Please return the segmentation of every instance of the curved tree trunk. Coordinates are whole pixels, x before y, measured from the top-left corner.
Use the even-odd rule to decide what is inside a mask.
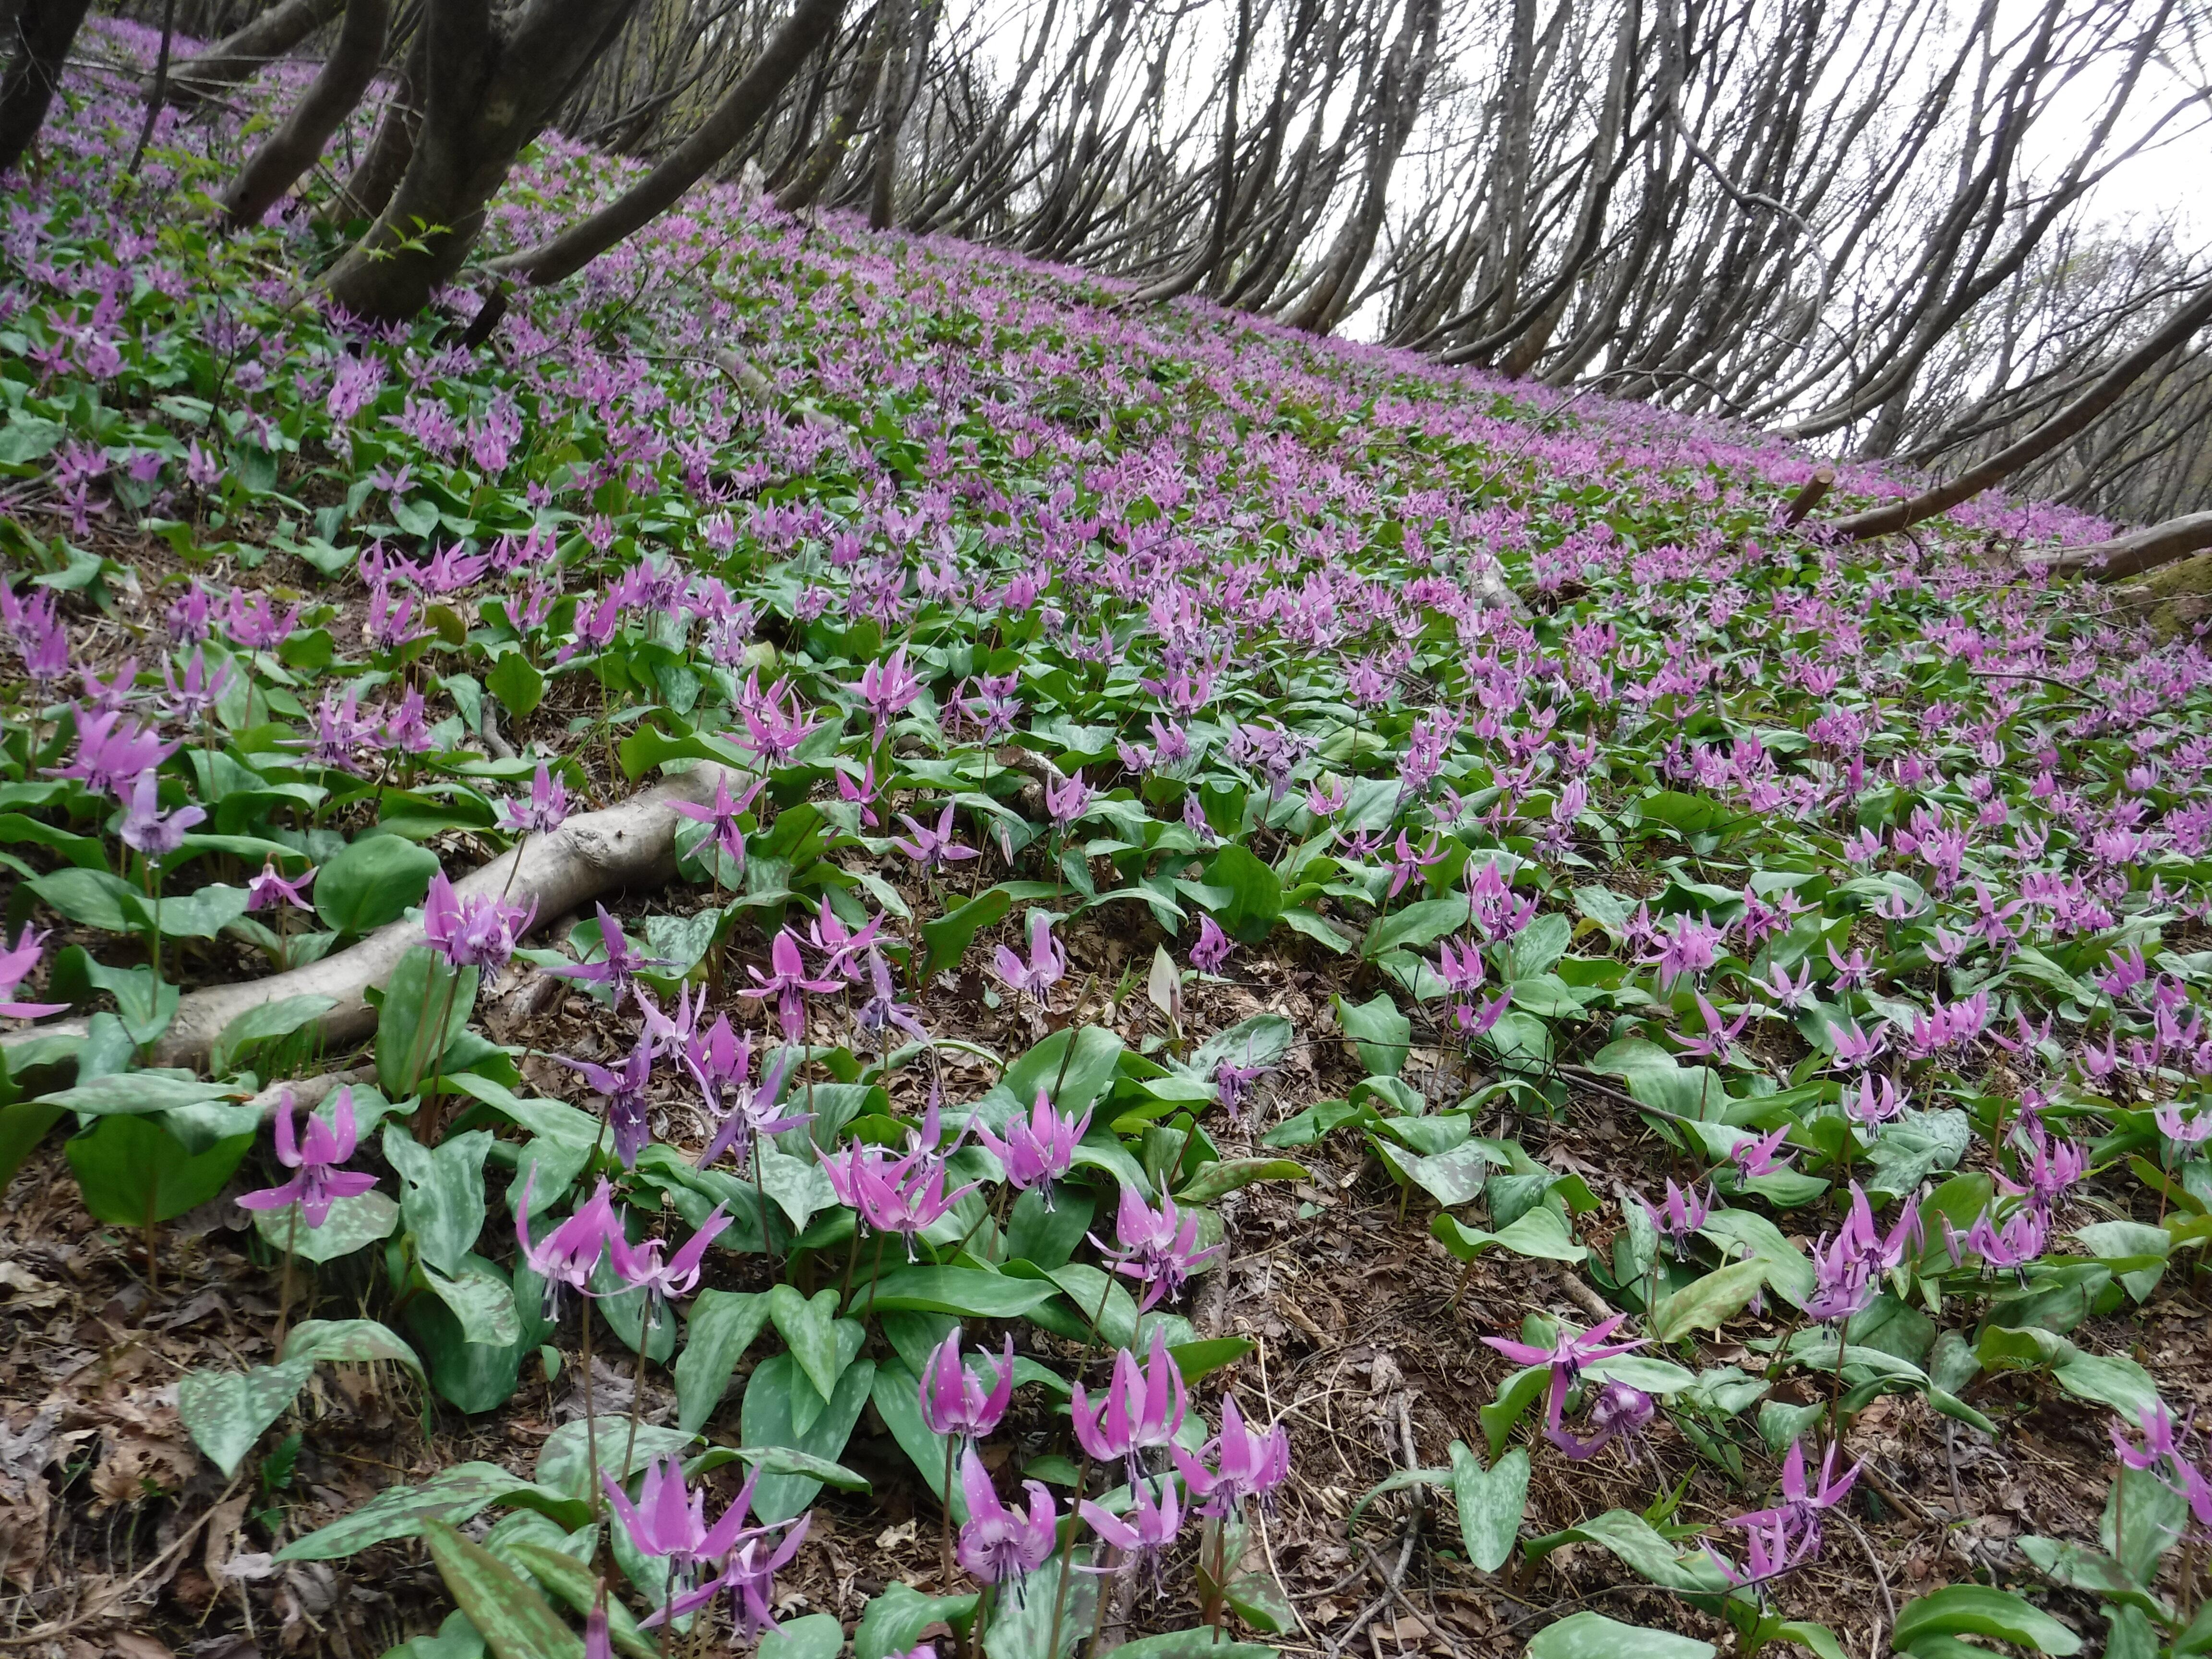
[[[0,173],[15,167],[36,137],[58,88],[63,66],[88,8],[88,0],[24,0],[15,24],[8,65],[0,80]]]
[[[521,150],[625,20],[635,0],[532,0],[518,13],[495,21],[489,0],[429,0],[424,31],[424,110],[406,173],[374,225],[331,271],[326,283],[333,301],[357,318],[385,322],[412,317],[459,270],[481,231],[489,203]]]
[[[799,0],[792,13],[755,62],[703,123],[650,173],[616,201],[537,248],[492,262],[494,268],[515,274],[537,286],[560,282],[667,210],[744,138],[773,108],[778,97],[812,52],[835,33],[844,0]]]
[[[872,28],[843,100],[790,183],[777,194],[776,205],[784,212],[796,212],[811,204],[827,184],[843,156],[873,94],[890,48],[896,13],[894,0],[877,0]]]
[[[322,70],[282,125],[264,142],[241,169],[222,200],[229,224],[240,228],[257,223],[319,160],[331,135],[358,104],[381,62],[390,21],[390,0],[349,0],[339,37]]]
[[[2124,580],[2212,547],[2212,511],[2188,515],[2118,536],[2101,543],[2069,549],[2030,568],[2057,574],[2082,572],[2099,582]]]
[[[180,106],[192,104],[244,82],[264,66],[286,54],[339,15],[347,0],[284,0],[176,68],[169,79],[167,100]]]
[[[321,217],[325,223],[340,226],[358,219],[374,219],[387,205],[411,159],[416,138],[421,125],[426,33],[419,28],[415,33],[397,82],[368,145],[342,191],[324,208]]]
[[[2111,367],[2082,394],[2027,434],[1950,482],[1908,498],[1832,521],[1833,528],[1845,538],[1859,540],[1896,532],[1942,513],[1990,488],[2071,440],[2118,400],[2136,380],[2212,319],[2212,285],[2208,285],[2180,307],[2158,331]]]

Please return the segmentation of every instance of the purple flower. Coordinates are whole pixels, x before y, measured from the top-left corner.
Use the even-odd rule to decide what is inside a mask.
[[[1150,1567],[1158,1593],[1162,1556],[1175,1542],[1182,1529],[1182,1516],[1175,1480],[1136,1480],[1130,1486],[1131,1503],[1126,1516],[1117,1516],[1088,1499],[1079,1500],[1078,1510],[1083,1519],[1104,1542],[1124,1553],[1127,1566]]]
[[[1042,910],[1031,912],[1029,928],[1030,955],[1027,963],[1012,949],[1003,945],[997,946],[994,960],[997,974],[1012,991],[1033,996],[1042,1006],[1048,1002],[1051,988],[1064,976],[1066,968],[1066,952],[1051,934],[1052,919]]]
[[[301,608],[296,605],[281,614],[267,596],[234,590],[229,597],[228,611],[222,624],[234,642],[253,651],[272,651],[295,631]]]
[[[1678,1029],[1675,1039],[1684,1053],[1721,1065],[1726,1063],[1729,1048],[1751,1018],[1748,1008],[1731,1024],[1726,1024],[1713,1006],[1700,991],[1694,997],[1703,1024],[1703,1035],[1693,1036]]]
[[[2169,1102],[2156,1108],[2152,1116],[2160,1133],[2175,1146],[2184,1151],[2185,1156],[2200,1147],[2212,1134],[2212,1110],[2199,1107],[2185,1112],[2179,1102]]]
[[[974,1182],[948,1195],[944,1191],[945,1171],[944,1156],[927,1146],[918,1146],[902,1158],[892,1160],[882,1147],[855,1142],[837,1155],[815,1152],[841,1204],[855,1210],[868,1226],[879,1232],[902,1234],[911,1261],[914,1238],[943,1216],[981,1183]]]
[[[757,988],[739,994],[757,1000],[775,996],[780,1023],[787,1041],[795,1043],[804,1039],[805,1026],[804,994],[823,994],[837,990],[841,981],[830,979],[817,979],[807,976],[798,939],[787,929],[779,931],[771,945],[770,973],[765,975],[748,964],[748,973],[757,982]]]
[[[288,878],[278,872],[272,855],[264,862],[264,871],[248,882],[246,910],[257,911],[282,902],[304,911],[313,908],[300,890],[313,880],[317,872],[311,868],[298,878]]]
[[[1054,1109],[1044,1089],[1039,1088],[1028,1118],[1017,1116],[1010,1121],[1003,1139],[979,1121],[975,1127],[977,1139],[1000,1163],[1010,1182],[1018,1189],[1040,1188],[1045,1210],[1053,1209],[1053,1184],[1071,1168],[1074,1153],[1090,1124],[1092,1115],[1089,1109],[1072,1123]]]
[[[527,805],[516,798],[502,799],[500,804],[500,823],[520,834],[550,835],[560,829],[567,816],[568,808],[564,782],[550,773],[547,765],[541,762],[537,768]]]
[[[902,1030],[918,1042],[927,1043],[930,1038],[911,1006],[899,1000],[888,964],[879,950],[871,947],[867,953],[872,994],[853,1014],[857,1029],[874,1036],[888,1052],[891,1030]]]
[[[1873,1130],[1901,1116],[1906,1099],[1891,1079],[1869,1074],[1861,1078],[1856,1085],[1846,1085],[1842,1091],[1840,1104],[1846,1115],[1865,1129]]]
[[[1190,1273],[1220,1250],[1220,1245],[1198,1249],[1198,1217],[1181,1215],[1173,1200],[1164,1195],[1157,1212],[1149,1206],[1134,1186],[1121,1188],[1117,1216],[1118,1246],[1109,1249],[1092,1234],[1090,1242],[1114,1263],[1112,1271],[1139,1281],[1145,1288],[1139,1302],[1139,1311],[1149,1310],[1163,1299],[1179,1297]]]
[[[1771,1524],[1746,1526],[1747,1552],[1745,1565],[1741,1569],[1707,1543],[1705,1552],[1731,1587],[1753,1588],[1780,1577],[1804,1563],[1817,1552],[1817,1540],[1792,1540],[1785,1526],[1778,1521]],[[1749,1517],[1738,1517],[1729,1524],[1741,1525]]]
[[[432,879],[423,907],[422,923],[427,941],[456,969],[465,966],[496,969],[510,960],[517,940],[526,933],[537,913],[534,898],[527,907],[508,905],[489,892],[473,893],[465,899],[458,898],[442,869]]]
[[[714,799],[704,806],[678,800],[670,801],[670,808],[678,815],[712,826],[715,843],[734,867],[743,871],[748,849],[740,821],[758,795],[763,784],[757,780],[735,796],[729,791],[729,772],[722,771],[717,774]]]
[[[130,786],[179,750],[179,743],[161,744],[155,731],[142,727],[124,714],[92,712],[81,708],[76,711],[76,756],[68,766],[48,769],[48,775],[80,780],[94,793],[112,793],[120,799]]]
[[[1110,1381],[1098,1405],[1093,1409],[1080,1382],[1074,1385],[1070,1405],[1072,1424],[1077,1439],[1087,1455],[1103,1462],[1123,1462],[1132,1483],[1137,1480],[1142,1451],[1170,1447],[1188,1411],[1188,1392],[1179,1368],[1167,1351],[1164,1331],[1155,1323],[1149,1353],[1142,1365],[1126,1347],[1117,1353]]]
[[[763,1631],[777,1629],[774,1617],[774,1576],[796,1555],[811,1524],[811,1514],[799,1517],[771,1550],[767,1540],[772,1528],[750,1528],[731,1552],[718,1578],[696,1590],[672,1599],[667,1606],[641,1622],[649,1627],[666,1619],[684,1617],[724,1592],[730,1595],[734,1640],[740,1644],[755,1642]]]
[[[1693,1185],[1686,1193],[1668,1178],[1662,1205],[1656,1207],[1647,1201],[1642,1204],[1655,1229],[1669,1243],[1678,1261],[1683,1259],[1689,1240],[1705,1226],[1713,1204],[1711,1187],[1701,1195]]]
[[[675,1578],[687,1585],[698,1562],[720,1560],[735,1546],[748,1513],[758,1470],[751,1471],[738,1495],[710,1528],[704,1519],[705,1490],[689,1491],[680,1460],[672,1454],[651,1462],[643,1476],[635,1504],[609,1473],[602,1469],[599,1477],[610,1504],[639,1553],[650,1558],[666,1558]]]
[[[1234,948],[1232,942],[1218,926],[1210,914],[1201,914],[1200,936],[1190,950],[1189,959],[1192,967],[1201,973],[1216,974],[1228,960]]]
[[[874,721],[873,741],[882,744],[890,719],[910,707],[921,695],[921,683],[907,667],[905,645],[899,646],[885,661],[872,663],[863,670],[859,684],[861,702],[872,712]]]
[[[34,1003],[14,1000],[21,982],[35,970],[41,957],[46,933],[34,932],[26,922],[12,948],[0,949],[0,1015],[14,1018],[33,1018],[64,1010],[68,1003]],[[4,944],[4,933],[0,933],[0,944]]]
[[[1861,1466],[1856,1463],[1838,1480],[1833,1474],[1839,1445],[1831,1443],[1823,1459],[1817,1484],[1808,1488],[1804,1450],[1802,1438],[1791,1443],[1784,1468],[1782,1502],[1776,1506],[1733,1517],[1726,1523],[1752,1530],[1772,1526],[1793,1541],[1792,1548],[1801,1560],[1819,1553],[1821,1540],[1820,1514],[1842,1502],[1856,1480]]]
[[[957,1328],[933,1352],[920,1382],[920,1409],[924,1425],[933,1434],[957,1437],[969,1446],[991,1433],[1006,1414],[1013,1382],[1013,1346],[1011,1334],[1006,1336],[1003,1361],[994,1364],[984,1354],[985,1367],[993,1374],[993,1385],[987,1394],[980,1380],[963,1365],[961,1356],[961,1333]]]
[[[1054,828],[1064,830],[1089,812],[1097,792],[1088,786],[1079,768],[1075,774],[1056,784],[1047,784],[1044,793],[1047,810]]]
[[[355,1153],[357,1135],[350,1086],[337,1090],[329,1121],[309,1114],[304,1143],[298,1139],[295,1123],[297,1103],[290,1089],[281,1091],[275,1116],[276,1156],[281,1164],[296,1172],[281,1186],[243,1194],[238,1200],[242,1207],[261,1211],[281,1210],[296,1202],[309,1230],[323,1226],[335,1201],[363,1194],[376,1187],[375,1176],[337,1168]]]
[[[1627,1352],[1645,1345],[1647,1338],[1617,1343],[1605,1340],[1628,1316],[1620,1314],[1582,1333],[1559,1327],[1552,1347],[1548,1349],[1506,1338],[1484,1337],[1480,1340],[1522,1365],[1549,1365],[1550,1382],[1547,1416],[1547,1437],[1565,1446],[1562,1412],[1568,1390],[1579,1380],[1583,1365]]]
[[[906,825],[915,838],[911,842],[894,837],[891,845],[922,868],[925,874],[934,876],[949,865],[980,856],[976,850],[955,842],[952,838],[954,806],[947,803],[934,830],[927,828],[906,813],[899,814],[900,822]]]
[[[635,973],[641,969],[672,966],[668,960],[645,957],[633,949],[618,921],[608,913],[603,904],[595,904],[603,955],[599,961],[559,965],[544,969],[551,976],[607,986],[617,1009],[631,988]]]
[[[1260,1432],[1244,1425],[1233,1396],[1224,1399],[1220,1434],[1206,1443],[1194,1458],[1179,1445],[1170,1445],[1170,1454],[1201,1514],[1223,1517],[1238,1510],[1248,1498],[1258,1497],[1266,1504],[1290,1471],[1287,1434],[1279,1422]],[[1211,1454],[1214,1467],[1209,1470],[1203,1461]]]
[[[619,1229],[610,1241],[612,1266],[625,1291],[645,1290],[647,1302],[647,1325],[654,1326],[667,1299],[688,1295],[698,1281],[706,1249],[732,1222],[719,1203],[685,1243],[664,1261],[665,1240],[653,1237],[633,1247]]]
[[[882,916],[872,916],[858,929],[849,928],[832,909],[826,894],[821,901],[815,919],[809,923],[809,939],[815,950],[824,957],[823,973],[845,981],[858,978],[858,965],[866,953],[872,952],[881,934]]]
[[[196,723],[214,710],[228,685],[233,671],[228,662],[222,663],[210,674],[202,648],[195,648],[181,683],[177,679],[173,664],[165,661],[161,666],[167,696],[156,703],[165,717],[188,724]]]
[[[963,1568],[986,1584],[997,1585],[1036,1571],[1053,1555],[1056,1546],[1056,1505],[1045,1486],[1036,1480],[1024,1482],[1029,1498],[1026,1515],[1001,1503],[981,1460],[971,1448],[961,1458],[961,1480],[969,1517],[958,1532],[957,1559]]]
[[[1787,1138],[1790,1126],[1786,1123],[1765,1136],[1748,1138],[1737,1143],[1729,1154],[1736,1167],[1740,1180],[1747,1182],[1788,1170],[1790,1166],[1786,1159],[1778,1159],[1774,1155]]]
[[[750,1036],[735,1036],[725,1015],[708,1032],[693,1036],[686,1057],[688,1066],[702,1085],[709,1110],[719,1114],[722,1121],[696,1161],[698,1168],[709,1168],[724,1152],[734,1149],[740,1167],[749,1163],[755,1137],[781,1133],[811,1121],[810,1113],[781,1114],[777,1104],[789,1063],[785,1059],[770,1066],[763,1060],[763,1073],[757,1088],[752,1082]]]
[[[149,860],[165,860],[180,848],[188,830],[206,819],[204,811],[191,804],[165,813],[158,809],[158,775],[151,769],[141,774],[131,788],[129,805],[123,816],[119,832],[122,840]]]
[[[634,1169],[637,1157],[650,1139],[647,1095],[653,1056],[653,1044],[642,1036],[617,1071],[590,1062],[557,1055],[550,1057],[581,1073],[590,1087],[606,1097],[606,1117],[611,1127],[617,1157],[625,1169]]]
[[[544,1281],[546,1311],[553,1315],[559,1289],[587,1290],[600,1260],[622,1232],[612,1208],[610,1183],[603,1176],[591,1198],[534,1245],[528,1233],[531,1194],[537,1170],[532,1164],[514,1207],[516,1237],[524,1262]]]

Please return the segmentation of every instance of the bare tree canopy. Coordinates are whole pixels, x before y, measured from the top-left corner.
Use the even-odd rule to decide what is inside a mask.
[[[255,222],[314,173],[331,136],[368,101],[382,112],[343,188],[304,186],[325,220],[359,236],[325,278],[334,300],[369,319],[407,316],[472,264],[540,285],[568,278],[710,178],[753,177],[782,211],[865,210],[872,225],[988,242],[1126,281],[1129,304],[1197,296],[1312,332],[1345,331],[1507,375],[1734,418],[1846,455],[1927,468],[1926,511],[2002,483],[2137,521],[2200,509],[2212,494],[2212,258],[2186,217],[2115,214],[2112,181],[2167,157],[2203,154],[2212,106],[2201,9],[2182,0],[2034,0],[1954,11],[1927,0],[293,0],[233,15],[251,0],[184,0],[183,26],[224,35],[175,66],[167,96],[204,100],[277,56],[306,53],[325,63],[289,118],[245,161],[224,204],[234,223]],[[627,191],[538,247],[478,247],[478,232],[516,155],[549,128],[647,164]],[[0,103],[1,161],[23,153],[82,11],[70,0],[21,0]],[[1848,522],[1850,534],[1893,529],[1919,509],[1902,502]]]

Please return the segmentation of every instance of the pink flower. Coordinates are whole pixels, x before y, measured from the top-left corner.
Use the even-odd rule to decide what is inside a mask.
[[[296,1202],[310,1231],[324,1225],[336,1200],[362,1195],[376,1186],[374,1175],[336,1168],[353,1155],[357,1142],[351,1087],[337,1090],[329,1121],[309,1114],[304,1143],[297,1136],[294,1116],[299,1108],[289,1087],[280,1094],[275,1121],[276,1155],[280,1164],[296,1172],[290,1180],[277,1187],[244,1194],[237,1200],[243,1208],[263,1211],[281,1210]]]
[[[1006,1336],[1003,1359],[994,1364],[985,1354],[982,1361],[994,1377],[988,1394],[975,1374],[962,1364],[960,1331],[956,1328],[933,1352],[920,1383],[920,1409],[924,1425],[933,1434],[957,1437],[970,1444],[992,1432],[1003,1418],[1010,1402],[1013,1377],[1012,1335]]]
[[[441,869],[433,878],[423,906],[422,924],[428,943],[455,968],[465,966],[497,969],[509,961],[518,939],[526,933],[537,913],[534,898],[527,907],[508,905],[490,892],[477,892],[460,900]]]
[[[1010,1121],[1003,1139],[977,1121],[976,1137],[1000,1161],[1010,1182],[1018,1189],[1041,1188],[1044,1208],[1052,1209],[1052,1183],[1068,1171],[1076,1149],[1090,1125],[1091,1115],[1088,1109],[1073,1123],[1060,1115],[1052,1105],[1046,1091],[1040,1087],[1027,1119],[1018,1115]]]
[[[1036,1480],[1024,1483],[1029,1497],[1027,1514],[1000,1503],[981,1459],[971,1448],[961,1459],[961,1480],[969,1517],[960,1529],[957,1555],[962,1566],[978,1579],[994,1586],[1036,1571],[1053,1555],[1056,1544],[1057,1507],[1045,1486]]]
[[[33,1018],[65,1010],[67,1003],[35,1003],[15,1000],[15,994],[23,980],[34,972],[41,957],[46,933],[34,933],[27,923],[24,924],[12,949],[0,949],[0,1015],[14,1018]],[[4,933],[0,933],[0,944],[4,944]]]
[[[1125,1348],[1117,1353],[1110,1382],[1099,1403],[1094,1408],[1079,1381],[1074,1385],[1070,1405],[1072,1424],[1078,1441],[1089,1455],[1103,1462],[1123,1462],[1133,1482],[1142,1451],[1171,1446],[1188,1410],[1188,1391],[1180,1370],[1167,1350],[1163,1330],[1156,1323],[1147,1358],[1141,1366],[1133,1353]]]
[[[1170,1455],[1202,1513],[1220,1517],[1235,1512],[1248,1498],[1259,1497],[1265,1503],[1290,1472],[1287,1435],[1279,1422],[1260,1432],[1246,1426],[1232,1396],[1224,1401],[1221,1433],[1206,1443],[1195,1459],[1178,1444],[1170,1446]],[[1215,1466],[1210,1470],[1202,1460],[1210,1453]]]
[[[1050,989],[1064,976],[1066,966],[1066,952],[1051,936],[1052,919],[1042,910],[1031,912],[1029,930],[1030,955],[1027,962],[1003,944],[996,948],[994,964],[1000,979],[1014,992],[1031,995],[1042,1005],[1048,1003]]]

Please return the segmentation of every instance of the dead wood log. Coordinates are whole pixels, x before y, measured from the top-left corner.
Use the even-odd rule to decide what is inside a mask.
[[[2177,518],[2097,543],[2065,550],[2030,567],[2055,574],[2081,573],[2100,583],[2125,580],[2179,560],[2212,546],[2212,511]]]

